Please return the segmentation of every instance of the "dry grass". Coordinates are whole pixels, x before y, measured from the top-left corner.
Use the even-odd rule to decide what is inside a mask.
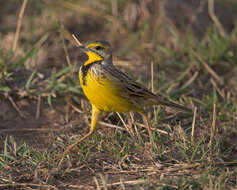
[[[151,0],[145,1],[61,1],[57,3],[45,1],[23,1],[15,5],[13,0],[8,3],[3,3],[0,9],[4,16],[1,22],[0,33],[0,121],[1,150],[0,155],[0,189],[199,189],[235,189],[237,185],[237,116],[237,76],[237,53],[237,28],[227,24],[228,14],[232,14],[232,23],[237,16],[226,6],[220,10],[224,2],[220,0],[214,7],[212,1],[200,3],[195,9],[187,2],[182,4]],[[141,118],[136,114],[105,114],[99,124],[98,133],[78,146],[78,151],[68,156],[59,164],[57,158],[67,146],[86,134],[89,129],[90,119],[90,106],[83,94],[76,76],[79,66],[87,58],[78,51],[71,34],[75,34],[83,42],[96,39],[106,39],[113,45],[116,65],[163,97],[194,108],[194,115],[187,115],[168,108],[159,107],[147,108],[153,129],[151,145]],[[222,12],[226,13],[226,18],[217,19]],[[237,5],[230,0],[228,2],[233,8]],[[183,14],[176,12],[177,8],[183,9]],[[212,20],[206,25],[209,13]],[[205,19],[197,20],[201,14]]]

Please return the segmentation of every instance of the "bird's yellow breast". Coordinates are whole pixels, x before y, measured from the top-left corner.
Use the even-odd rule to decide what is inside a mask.
[[[127,99],[121,96],[121,90],[113,81],[106,77],[102,77],[96,75],[90,70],[89,69],[84,79],[83,78],[82,71],[79,72],[79,77],[82,88],[86,96],[90,102],[92,104],[100,110],[104,111],[115,112],[124,112],[135,111],[136,107]]]

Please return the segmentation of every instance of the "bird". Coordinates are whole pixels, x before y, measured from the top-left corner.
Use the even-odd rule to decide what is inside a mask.
[[[82,89],[85,95],[89,101],[92,107],[91,122],[90,131],[84,136],[73,144],[68,146],[68,147],[64,152],[64,154],[70,153],[74,147],[92,135],[93,135],[96,130],[97,124],[100,117],[103,112],[119,112],[123,113],[132,112],[137,112],[141,115],[150,135],[151,127],[146,112],[145,107],[156,105],[160,105],[172,107],[187,112],[192,112],[192,110],[184,106],[168,101],[162,100],[161,97],[149,91],[146,87],[139,83],[117,68],[113,63],[113,57],[112,48],[109,42],[102,40],[94,40],[82,44],[78,41],[78,46],[80,50],[86,54],[88,58],[82,65],[79,70],[79,78]]]

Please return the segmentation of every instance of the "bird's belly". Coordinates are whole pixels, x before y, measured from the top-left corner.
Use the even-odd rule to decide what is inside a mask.
[[[93,74],[89,72],[86,79],[86,83],[83,85],[81,78],[80,79],[83,90],[90,103],[97,107],[99,109],[104,111],[113,112],[123,112],[136,111],[136,106],[135,106],[127,99],[121,96],[120,88],[118,88],[114,82],[105,78],[100,77],[96,76],[89,76]]]

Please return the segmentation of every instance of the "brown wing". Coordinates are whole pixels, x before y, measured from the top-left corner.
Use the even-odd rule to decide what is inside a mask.
[[[103,68],[107,71],[105,71],[105,74],[110,75],[108,76],[115,84],[116,82],[116,88],[120,88],[121,93],[121,97],[122,96],[130,100],[131,101],[135,101],[137,105],[138,104],[143,107],[149,105],[156,104],[156,98],[157,96],[151,92],[145,87],[141,84],[135,81],[127,75],[113,66],[110,65]]]
[[[181,105],[171,102],[167,100],[162,100],[162,98],[148,90],[146,87],[139,83],[135,81],[127,75],[121,71],[116,68],[116,67],[112,65],[108,65],[104,66],[103,64],[99,66],[103,67],[100,69],[96,69],[97,71],[100,70],[99,74],[111,80],[115,83],[114,87],[119,89],[120,95],[124,98],[125,98],[137,107],[142,109],[144,106],[157,105],[162,105],[176,108],[182,110],[186,112],[192,112],[192,110]]]

